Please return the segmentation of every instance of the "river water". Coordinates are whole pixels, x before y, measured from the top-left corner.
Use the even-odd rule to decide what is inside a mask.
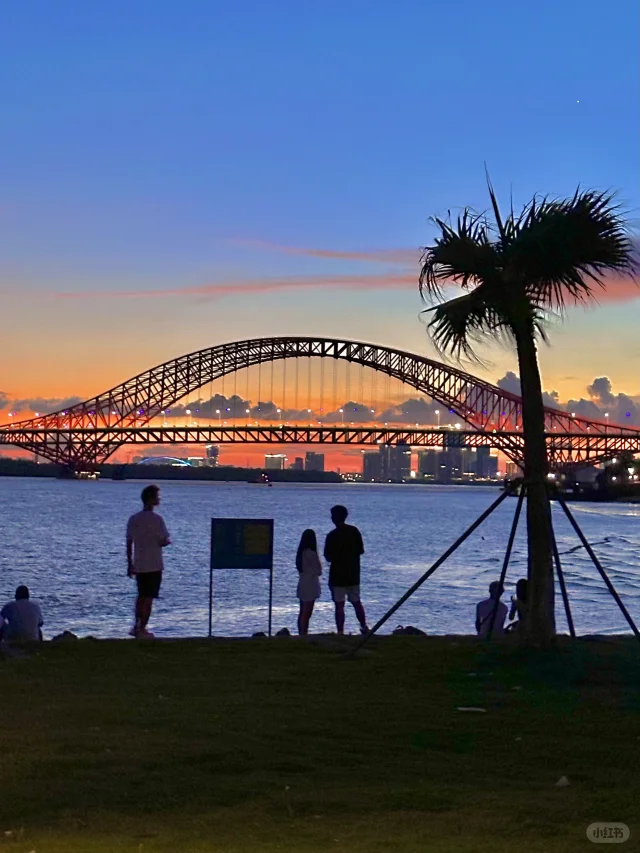
[[[274,630],[287,626],[293,633],[297,616],[295,553],[301,531],[306,527],[315,528],[321,544],[330,528],[329,509],[338,502],[350,508],[350,521],[361,529],[365,544],[361,593],[372,625],[498,495],[497,489],[477,487],[353,484],[332,485],[276,484],[272,487],[246,484],[164,482],[161,509],[174,543],[165,552],[165,578],[150,626],[158,636],[205,636],[208,625],[209,541],[211,516],[267,518],[275,519]],[[46,638],[64,630],[100,637],[125,636],[130,626],[135,583],[126,577],[124,530],[128,516],[139,509],[140,482],[82,482],[41,479],[0,478],[0,597],[10,599],[17,584],[26,583],[43,607]],[[473,632],[475,602],[485,597],[489,582],[498,577],[516,502],[510,497],[392,618],[382,631],[390,631],[398,624],[413,624],[433,634]],[[620,504],[571,504],[575,515],[635,620],[640,622],[640,506]],[[584,551],[556,505],[554,517],[577,633],[611,633],[629,630],[624,619]],[[215,577],[214,634],[229,636],[244,636],[267,628],[268,573],[257,571],[217,571]],[[312,632],[333,630],[333,611],[324,573],[322,595],[311,622]],[[507,596],[513,593],[516,580],[526,573],[525,542],[522,530],[517,537],[507,581]],[[347,605],[347,631],[358,629],[351,608]],[[559,630],[567,630],[558,596]]]

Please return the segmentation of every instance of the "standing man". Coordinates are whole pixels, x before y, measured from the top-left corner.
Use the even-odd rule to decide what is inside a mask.
[[[128,577],[136,577],[137,585],[137,596],[135,608],[135,622],[130,634],[138,638],[152,638],[153,634],[146,629],[151,613],[154,599],[158,597],[162,579],[163,564],[162,549],[171,543],[167,529],[162,517],[153,510],[160,504],[160,490],[156,485],[150,485],[143,489],[141,495],[143,509],[129,518],[127,526],[126,539],[128,570]]]
[[[344,634],[345,612],[345,602],[347,598],[353,606],[360,625],[360,630],[364,635],[368,630],[365,611],[360,599],[360,557],[364,552],[362,537],[357,527],[345,523],[349,512],[344,506],[337,505],[331,509],[331,518],[336,528],[327,535],[324,550],[324,557],[330,565],[329,584],[335,606],[335,620],[338,634]]]

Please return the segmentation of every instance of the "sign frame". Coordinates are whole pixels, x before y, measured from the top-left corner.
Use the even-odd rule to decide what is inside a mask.
[[[274,518],[217,518],[211,517],[209,597],[209,615],[208,636],[212,638],[213,618],[213,580],[214,570],[245,570],[250,571],[269,570],[268,631],[268,636],[272,637],[273,570]],[[247,553],[246,546],[247,527],[251,525],[266,528],[267,540],[267,550],[253,553]],[[241,550],[240,545],[245,545],[245,551]]]

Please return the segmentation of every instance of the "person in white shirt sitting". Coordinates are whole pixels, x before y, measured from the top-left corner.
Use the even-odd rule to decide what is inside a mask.
[[[507,615],[508,608],[504,603],[499,601],[504,589],[498,581],[494,581],[489,586],[490,597],[478,603],[476,610],[476,629],[478,637],[486,637],[491,629],[491,636],[502,636],[504,633],[504,625]],[[495,611],[495,621],[493,616]]]
[[[24,585],[19,585],[15,593],[15,600],[6,603],[0,612],[1,620],[0,637],[9,642],[32,641],[41,641],[43,620],[41,609],[37,603],[30,600],[29,588]]]
[[[298,634],[303,635],[308,634],[309,623],[314,607],[315,602],[320,596],[320,577],[322,573],[322,566],[317,550],[317,541],[315,532],[310,528],[303,532],[297,552],[296,559],[296,565],[299,575],[297,590],[297,596],[300,602],[300,607],[298,619]]]

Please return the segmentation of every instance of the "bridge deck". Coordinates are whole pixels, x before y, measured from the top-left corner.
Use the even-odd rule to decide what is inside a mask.
[[[223,426],[148,426],[132,428],[38,429],[10,427],[0,429],[0,443],[23,447],[36,453],[54,450],[60,459],[65,457],[65,449],[95,446],[113,451],[124,444],[297,444],[352,445],[371,446],[400,444],[415,447],[471,447],[490,446],[501,451],[517,461],[521,456],[523,439],[521,432],[436,429],[432,428],[396,428],[372,426]],[[608,433],[554,432],[546,434],[550,459],[554,465],[596,462],[623,452],[640,453],[640,435],[612,431]]]

